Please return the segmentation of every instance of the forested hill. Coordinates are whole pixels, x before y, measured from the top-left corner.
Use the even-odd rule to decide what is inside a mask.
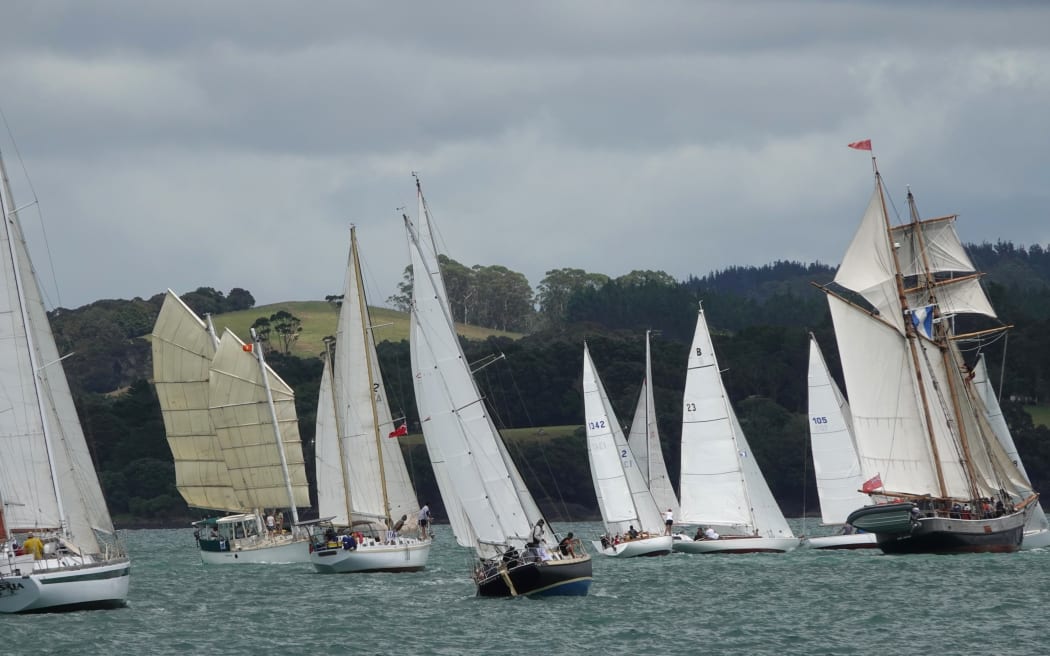
[[[583,413],[580,386],[582,342],[586,339],[621,422],[629,424],[644,370],[644,331],[653,329],[653,380],[664,452],[672,478],[678,480],[680,404],[687,353],[700,301],[705,309],[728,390],[769,484],[787,515],[816,510],[806,423],[807,332],[814,331],[834,371],[838,360],[825,298],[810,282],[827,283],[835,276],[833,267],[784,261],[760,267],[734,267],[679,282],[664,272],[638,271],[617,278],[570,268],[549,271],[534,291],[520,274],[501,267],[469,267],[442,257],[455,319],[480,324],[464,343],[471,362],[502,351],[507,359],[480,371],[478,380],[501,427],[580,426]],[[55,310],[50,317],[61,353],[75,353],[63,361],[113,514],[122,525],[181,522],[196,515],[186,508],[174,487],[174,470],[151,380],[149,335],[164,296],[160,292],[150,299],[102,300],[80,308]],[[1037,489],[1050,490],[1050,430],[1034,425],[1019,403],[1050,404],[1050,253],[1039,246],[1023,248],[1000,242],[969,247],[1003,322],[1015,325],[1008,338],[983,345],[995,381],[1002,381],[1005,409],[1022,456]],[[339,297],[256,308],[251,292],[236,287],[227,294],[205,287],[181,295],[190,307],[242,332],[252,324],[267,338],[270,363],[295,390],[306,459],[312,470],[314,421],[321,366],[316,343],[334,332]],[[568,433],[549,430],[511,447],[543,508],[552,517],[594,518],[596,511],[582,429]],[[394,323],[378,350],[391,403],[417,429],[408,348],[396,323],[406,316],[387,309],[381,323]],[[419,493],[441,508],[425,450],[417,438],[402,442]],[[390,304],[403,303],[411,293],[410,274]]]

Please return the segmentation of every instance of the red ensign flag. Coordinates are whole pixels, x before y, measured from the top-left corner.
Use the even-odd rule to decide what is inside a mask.
[[[403,436],[408,434],[407,423],[398,427],[393,431],[389,433],[388,437],[393,438]]]
[[[862,492],[866,493],[870,493],[875,491],[883,486],[880,474],[876,474],[874,477],[863,483],[862,488]]]
[[[872,144],[870,139],[864,140],[855,142],[848,144],[848,147],[854,149],[872,151]]]
[[[253,350],[253,345],[251,344],[243,344],[242,346],[242,350],[246,352],[252,352]]]

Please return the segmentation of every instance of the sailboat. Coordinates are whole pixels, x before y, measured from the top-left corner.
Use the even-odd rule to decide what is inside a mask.
[[[111,608],[125,606],[129,587],[130,563],[122,540],[116,535],[79,421],[33,268],[3,162],[0,157],[0,210],[5,218],[0,236],[0,277],[5,278],[0,297],[3,318],[0,349],[0,450],[0,613],[18,613]],[[21,547],[29,540],[29,552]]]
[[[690,539],[685,536],[674,542],[674,550],[689,553],[738,553],[791,551],[799,545],[772,495],[755,459],[727,395],[718,366],[704,312],[701,307],[689,356],[683,403],[680,487],[682,522],[712,529],[718,539]]]
[[[806,538],[802,544],[816,549],[848,549],[873,548],[877,546],[875,534],[854,532],[845,522],[848,514],[868,500],[860,490],[867,477],[862,474],[857,455],[849,406],[831,375],[815,337],[811,332],[810,341],[808,385],[809,427],[814,468],[823,524],[844,527],[841,534]]]
[[[645,374],[628,437],[628,444],[644,480],[659,510],[672,513],[672,519],[680,516],[680,506],[665,465],[658,429],[652,380],[652,368],[650,338],[651,331],[646,331],[646,357]]]
[[[1027,473],[1021,460],[1004,417],[995,392],[989,380],[983,352],[979,357],[974,368],[973,383],[984,404],[987,419],[997,438],[1011,461],[1015,463],[1022,474],[1027,478]],[[1045,548],[1050,546],[1050,525],[1040,503],[1036,502],[1033,506],[1024,529],[1024,534],[1021,549]]]
[[[664,524],[659,510],[623,434],[585,342],[584,346],[582,383],[584,398],[588,454],[592,478],[606,533],[592,545],[603,555],[617,557],[652,556],[671,554],[672,548],[672,536],[664,533]]]
[[[196,522],[200,555],[204,563],[305,563],[310,560],[307,537],[293,525],[291,532],[266,527],[262,509],[287,507],[288,501],[281,491],[274,493],[271,470],[266,472],[265,478],[245,477],[251,462],[244,457],[278,457],[263,446],[251,454],[220,438],[213,420],[212,378],[220,379],[212,369],[220,344],[210,321],[201,320],[173,291],[168,289],[151,336],[154,378],[167,438],[175,463],[177,488],[188,506],[225,514]],[[253,360],[231,333],[225,357],[249,358],[249,365]],[[246,484],[246,478],[269,485],[264,498]],[[259,437],[260,445],[273,444],[273,429]],[[281,382],[276,385],[281,392],[290,395],[291,389]],[[308,499],[301,490],[298,501],[308,506]],[[259,401],[268,405],[265,385]],[[261,372],[250,371],[251,380],[259,379]],[[305,479],[305,470],[300,462],[298,475]],[[266,367],[268,376],[277,377]],[[239,482],[235,488],[235,471]]]
[[[402,453],[394,426],[379,365],[361,273],[356,228],[352,226],[350,250],[333,354],[331,340],[326,342],[325,364],[319,397],[315,442],[319,515],[326,520],[317,524],[310,558],[318,572],[327,573],[387,571],[418,571],[426,566],[431,545],[429,536],[412,537],[420,510]],[[339,533],[355,535],[353,542],[335,538]]]
[[[1002,331],[1003,327],[956,335],[956,316],[968,315],[996,316],[980,285],[979,276],[955,232],[954,216],[921,220],[909,189],[910,222],[892,227],[886,208],[881,177],[875,166],[875,188],[866,212],[835,276],[834,286],[825,286],[837,338],[862,472],[875,474],[861,486],[874,503],[851,512],[846,521],[856,528],[876,534],[879,546],[886,553],[1012,552],[1020,548],[1027,519],[1038,499],[1026,477],[1008,457],[989,424],[957,341]]]
[[[450,523],[459,545],[473,549],[477,557],[473,573],[477,596],[493,597],[565,595],[586,595],[592,580],[592,564],[581,543],[570,533],[553,550],[544,531],[549,529],[489,415],[456,334],[447,295],[438,264],[432,222],[417,178],[419,207],[418,228],[405,216],[413,278],[412,307],[410,317],[410,347],[416,403],[427,449]]]

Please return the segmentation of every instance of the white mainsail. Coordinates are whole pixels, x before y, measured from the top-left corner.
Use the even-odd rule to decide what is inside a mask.
[[[113,526],[78,418],[26,244],[5,170],[0,160],[0,210],[5,218],[0,233],[0,386],[0,509],[6,529],[59,530],[84,553],[100,552],[95,530],[113,534]]]
[[[417,404],[429,456],[437,474],[437,480],[459,544],[473,547],[482,558],[495,556],[507,545],[522,549],[528,540],[532,526],[539,518],[534,502],[528,494],[489,417],[458,340],[440,281],[436,255],[427,245],[421,243],[416,230],[406,218],[413,279],[411,355]]]
[[[250,349],[227,328],[222,336],[211,366],[209,386],[210,415],[231,476],[231,483],[244,508],[290,508],[296,518],[296,508],[310,506],[306,471],[300,441],[293,389],[265,364],[265,374],[253,350],[260,345],[252,344]]]
[[[670,479],[663,456],[659,435],[652,382],[652,371],[650,341],[650,332],[646,331],[646,364],[645,375],[628,438],[628,443],[645,481],[660,511],[671,510],[676,519],[680,513],[679,504]]]
[[[216,350],[216,339],[207,326],[173,291],[168,289],[151,336],[154,382],[162,412],[167,440],[175,462],[176,488],[190,507],[237,512],[243,511],[231,485],[229,472],[211,422],[208,399],[208,391],[211,362]]]
[[[704,313],[701,308],[689,357],[683,404],[681,471],[680,485],[682,522],[718,526],[721,533],[783,538],[793,537],[789,527],[773,497],[753,455],[725,391]]]
[[[612,534],[625,534],[632,525],[635,529],[661,535],[664,529],[662,517],[623,434],[585,342],[584,347],[582,384],[584,399],[589,462],[597,499],[607,531]]]
[[[330,373],[326,365],[319,399],[317,443],[317,468],[319,513],[323,517],[333,516],[336,524],[349,525],[350,518],[395,521],[407,514],[406,527],[415,526],[419,508],[398,441],[387,436],[395,429],[380,369],[362,281],[355,229],[351,228],[350,253],[347,266],[336,336],[336,348]]]
[[[881,183],[877,175],[874,194],[834,281],[863,297],[876,308],[873,312],[827,289],[851,409],[861,471],[880,474],[884,492],[969,500],[997,496],[1003,489],[1019,501],[1032,495],[1026,477],[1013,465],[993,433],[974,389],[964,377],[963,359],[954,340],[948,316],[957,312],[995,316],[953,227],[954,216],[920,221],[913,210],[913,221],[906,226],[890,228]],[[933,316],[935,323],[912,329],[922,316]]]
[[[831,525],[843,524],[850,513],[868,502],[868,496],[859,491],[867,478],[860,468],[854,440],[850,407],[830,374],[815,337],[811,333],[808,374],[808,395],[809,427],[815,476],[823,523]]]

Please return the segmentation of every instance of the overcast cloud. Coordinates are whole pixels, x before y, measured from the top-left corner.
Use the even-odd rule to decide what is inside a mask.
[[[663,270],[680,279],[733,265],[760,265],[783,259],[837,264],[868,201],[873,181],[868,153],[847,149],[848,142],[870,138],[888,189],[903,212],[905,187],[911,184],[923,216],[959,213],[962,240],[1050,243],[1050,128],[1050,4],[1034,2],[708,2],[680,1],[437,2],[97,1],[14,0],[5,4],[0,53],[0,104],[29,176],[28,181],[7,133],[0,142],[19,206],[40,200],[20,215],[51,303],[74,307],[103,298],[148,297],[166,289],[245,287],[260,303],[317,299],[340,291],[351,223],[357,223],[372,303],[383,304],[400,280],[408,258],[399,207],[416,212],[412,171],[419,172],[448,255],[468,266],[499,264],[524,273],[535,287],[549,269],[572,267],[617,276],[636,269]]]

